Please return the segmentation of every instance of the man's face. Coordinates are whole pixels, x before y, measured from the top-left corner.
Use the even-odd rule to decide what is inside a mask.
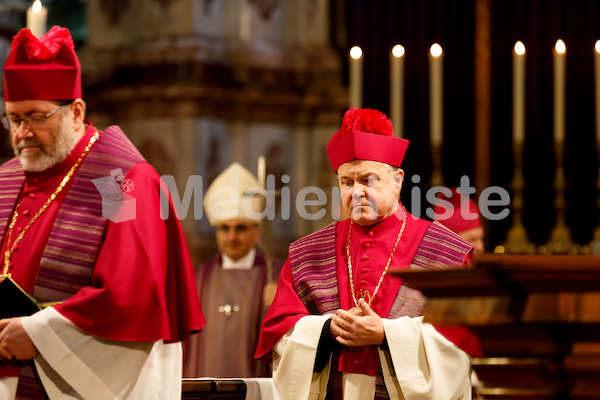
[[[68,105],[58,109],[60,106],[57,102],[44,100],[19,101],[6,102],[6,114],[11,118],[42,117],[56,110],[54,114],[47,118],[27,123],[21,120],[20,125],[10,128],[11,142],[14,153],[19,159],[25,170],[37,172],[46,170],[64,160],[77,143],[78,138],[75,134],[67,113]]]
[[[484,247],[483,240],[484,234],[483,227],[474,227],[476,228],[469,229],[465,231],[460,232],[459,235],[464,239],[474,246],[473,254],[482,254],[484,251]]]
[[[219,222],[216,226],[216,240],[220,252],[226,255],[234,261],[241,259],[257,244],[260,238],[261,231],[258,224],[247,220],[239,219],[233,219]]]
[[[341,165],[338,169],[338,179],[341,192],[341,202],[343,211],[360,226],[367,226],[377,223],[395,212],[399,205],[399,195],[404,175],[403,170],[399,169],[392,171],[392,167],[386,164],[374,161],[360,160],[354,160]]]

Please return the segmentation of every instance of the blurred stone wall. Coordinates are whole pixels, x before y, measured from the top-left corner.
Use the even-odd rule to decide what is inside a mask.
[[[289,242],[332,221],[331,205],[307,207],[310,214],[327,207],[326,216],[315,220],[301,218],[296,210],[295,197],[302,188],[315,185],[328,194],[336,183],[325,153],[326,142],[338,128],[347,104],[347,95],[343,80],[342,61],[330,45],[329,2],[320,0],[89,0],[87,16],[88,38],[80,52],[83,74],[84,96],[88,104],[88,114],[99,128],[118,123],[161,175],[173,175],[177,183],[179,198],[183,198],[189,176],[201,176],[204,191],[213,178],[231,163],[237,161],[256,174],[258,157],[267,157],[267,173],[273,175],[276,189],[289,188],[289,200],[276,196],[276,219],[271,221],[274,253],[280,258],[286,257]],[[197,218],[191,208],[182,221],[194,262],[201,261],[216,252],[212,230],[205,216]],[[290,219],[281,219],[281,209],[290,207]],[[190,207],[201,207],[201,199],[195,196]]]

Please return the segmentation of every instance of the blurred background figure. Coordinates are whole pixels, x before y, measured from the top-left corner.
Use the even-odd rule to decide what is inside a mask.
[[[446,226],[473,245],[473,254],[481,254],[485,252],[484,245],[484,231],[481,224],[479,210],[476,202],[466,195],[461,193],[459,188],[454,187],[450,188],[451,194],[449,197],[440,192],[439,199],[446,202],[438,201],[434,208],[435,220]],[[478,400],[484,399],[480,392],[484,386],[473,369],[471,376],[471,380],[473,388],[472,398]]]
[[[484,231],[481,224],[479,211],[476,202],[466,195],[461,193],[459,188],[452,187],[450,198],[441,192],[438,198],[440,200],[434,207],[435,218],[434,219],[447,227],[469,242],[474,246],[473,253],[478,254],[484,253]]]
[[[184,343],[184,377],[251,377],[270,376],[270,369],[268,364],[253,358],[262,319],[275,294],[277,276],[281,267],[281,262],[274,262],[274,271],[268,271],[266,256],[258,247],[261,236],[261,223],[260,216],[264,207],[263,195],[251,195],[260,187],[257,179],[239,163],[234,163],[218,175],[209,187],[204,198],[204,208],[210,223],[214,227],[219,254],[197,267],[196,278],[200,297],[206,301],[205,310],[207,325],[203,333]]]

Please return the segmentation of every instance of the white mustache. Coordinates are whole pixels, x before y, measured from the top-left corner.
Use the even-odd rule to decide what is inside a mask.
[[[24,139],[18,142],[16,146],[19,151],[23,150],[26,147],[38,147],[42,149],[43,151],[43,143],[37,139],[33,138],[29,138],[31,139]]]

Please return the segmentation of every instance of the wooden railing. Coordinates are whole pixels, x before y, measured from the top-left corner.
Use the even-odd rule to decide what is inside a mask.
[[[425,321],[440,325],[461,325],[469,328],[478,335],[483,347],[483,358],[473,359],[473,366],[483,384],[482,395],[485,399],[600,399],[600,256],[505,255],[485,254],[475,258],[473,268],[432,271],[405,271],[392,273],[402,278],[407,285],[420,290],[429,298],[425,313]]]

